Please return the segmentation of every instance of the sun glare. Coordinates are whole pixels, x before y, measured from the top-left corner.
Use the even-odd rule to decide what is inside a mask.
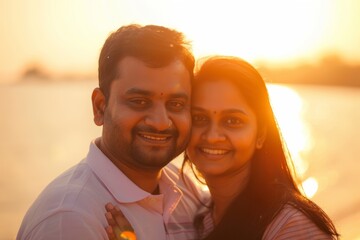
[[[304,182],[302,182],[300,189],[303,189],[304,194],[309,198],[312,198],[316,193],[318,189],[318,183],[316,179],[312,177],[307,178]]]
[[[306,127],[306,126],[302,120],[303,103],[301,97],[291,88],[283,85],[269,84],[267,85],[269,92],[270,98],[273,109],[284,139],[289,150],[292,158],[297,176],[303,179],[308,168],[308,163],[302,158],[302,154],[311,148],[311,138]],[[301,183],[300,188],[308,198],[312,198],[316,193],[318,189],[318,183],[316,179],[311,176]]]
[[[4,20],[2,27],[7,37],[3,39],[2,50],[4,56],[0,57],[0,61],[4,67],[0,69],[0,74],[4,72],[9,73],[21,68],[28,62],[35,60],[44,63],[48,69],[56,72],[71,71],[80,72],[93,71],[96,67],[96,61],[100,47],[108,34],[122,25],[133,23],[162,25],[182,31],[192,43],[194,54],[197,58],[214,54],[238,56],[252,62],[256,61],[274,65],[295,64],[300,60],[307,60],[316,61],[317,55],[323,53],[329,38],[334,11],[334,1],[324,0],[275,0],[271,1],[265,0],[239,1],[225,0],[219,1],[197,0],[163,0],[149,1],[139,0],[77,1],[73,2],[65,1],[52,2],[39,0],[29,2],[24,0],[17,1],[8,1],[3,7],[0,0],[0,15]]]
[[[281,0],[271,1],[265,0],[243,1],[233,1],[225,0],[220,2],[216,2],[201,0],[191,2],[191,8],[186,7],[188,18],[183,18],[183,11],[175,12],[174,19],[183,19],[175,24],[180,28],[184,30],[193,42],[195,54],[200,57],[205,55],[213,54],[236,55],[251,61],[260,60],[276,64],[294,62],[300,58],[314,58],[314,52],[319,52],[319,49],[326,36],[327,25],[330,21],[331,5],[325,1],[299,0],[290,1],[286,0]],[[181,5],[182,1],[177,3]]]
[[[311,139],[309,136],[308,131],[305,125],[302,120],[302,101],[299,95],[292,89],[288,87],[281,85],[269,84],[268,86],[271,103],[277,120],[280,127],[281,131],[291,155],[298,175],[303,176],[306,171],[308,167],[308,163],[302,159],[301,154],[306,151],[311,147]]]

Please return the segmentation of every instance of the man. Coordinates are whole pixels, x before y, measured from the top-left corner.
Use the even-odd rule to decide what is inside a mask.
[[[122,27],[108,37],[101,51],[99,61],[99,87],[93,91],[92,100],[95,125],[102,126],[102,136],[91,143],[89,152],[86,158],[78,164],[55,179],[41,194],[28,211],[19,230],[17,239],[108,239],[104,228],[108,225],[105,216],[105,204],[109,202],[121,209],[135,230],[138,239],[195,239],[195,231],[192,222],[196,211],[200,205],[197,189],[191,182],[179,177],[177,169],[167,163],[184,151],[189,138],[191,121],[190,116],[191,80],[193,76],[194,59],[187,47],[182,34],[164,27],[151,25],[146,26],[131,25]]]

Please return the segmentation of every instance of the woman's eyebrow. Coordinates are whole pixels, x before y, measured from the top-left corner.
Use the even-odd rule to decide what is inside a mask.
[[[232,109],[228,109],[219,111],[220,113],[225,114],[235,114],[233,113],[237,114],[248,115],[246,112],[240,109],[235,109],[236,108]],[[199,107],[195,106],[191,106],[193,107],[191,109],[195,111],[210,112],[209,110]]]
[[[172,98],[181,98],[187,100],[189,99],[189,96],[187,94],[183,93],[172,93],[174,94],[169,94],[169,97]]]
[[[227,109],[221,112],[226,113],[239,113],[244,115],[248,115],[246,112],[240,109]]]

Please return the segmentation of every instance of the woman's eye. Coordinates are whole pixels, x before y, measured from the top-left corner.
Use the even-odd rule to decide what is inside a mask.
[[[225,119],[225,124],[228,126],[233,127],[237,127],[241,126],[244,122],[241,119],[237,118],[229,118]]]
[[[208,118],[206,116],[202,115],[192,115],[192,121],[193,125],[202,125],[207,123],[208,122]]]

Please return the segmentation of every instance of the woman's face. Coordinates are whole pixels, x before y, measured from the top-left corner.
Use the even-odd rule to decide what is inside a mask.
[[[237,86],[229,81],[220,79],[211,81],[197,83],[193,90],[192,101],[192,136],[187,149],[187,153],[190,159],[204,176],[231,174],[241,171],[244,167],[249,165],[250,160],[257,146],[258,133],[257,120],[255,114],[248,104]]]

